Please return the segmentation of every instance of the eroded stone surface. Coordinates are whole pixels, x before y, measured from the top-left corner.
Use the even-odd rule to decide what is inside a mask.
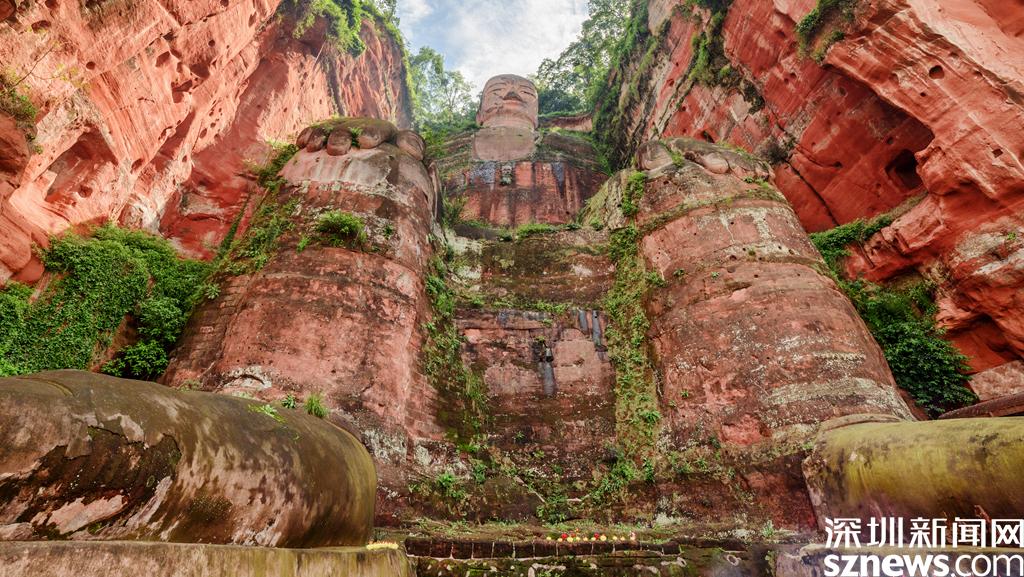
[[[772,185],[755,177],[766,174],[764,163],[750,156],[683,138],[646,147],[639,164],[649,170],[636,222],[643,236],[639,247],[650,269],[664,279],[667,286],[653,290],[647,304],[652,359],[656,362],[663,422],[673,446],[684,452],[718,447],[745,487],[776,522],[788,526],[813,526],[813,516],[799,469],[799,455],[818,424],[839,415],[875,412],[912,420],[881,353],[851,303],[823,271],[825,267],[790,206]],[[592,213],[614,223],[623,220],[619,208],[626,179],[613,179],[599,195]],[[727,503],[731,492],[714,489],[702,494],[710,503],[720,499],[722,510],[744,506]],[[659,146],[676,154],[658,154]]]
[[[22,2],[18,14],[0,25],[0,62],[20,76],[33,71],[19,87],[39,108],[35,143],[39,148],[19,176],[9,178],[0,167],[0,283],[12,276],[31,283],[43,272],[31,250],[32,243],[46,244],[47,236],[81,224],[109,220],[160,231],[192,255],[211,256],[242,208],[253,185],[245,163],[265,161],[268,140],[282,140],[310,122],[338,113],[382,117],[406,126],[412,121],[401,52],[397,42],[366,21],[361,36],[368,49],[358,58],[324,49],[324,26],[320,23],[299,39],[294,38],[291,18],[274,19],[280,0],[245,2],[238,0],[142,0],[130,2]]]
[[[668,0],[649,1],[649,31],[662,34],[650,66],[640,69],[642,42],[617,83],[637,86],[636,90],[610,93],[624,106],[621,126],[608,135],[625,159],[640,144],[654,137],[689,136],[734,144],[774,159],[775,182],[808,230],[818,231],[899,208],[899,218],[849,260],[849,273],[877,281],[919,275],[940,285],[944,315],[940,319],[954,343],[970,356],[973,370],[980,371],[1019,359],[1024,352],[1019,241],[1024,180],[1024,119],[1022,43],[1018,5],[980,0],[875,0],[857,3],[853,22],[827,20],[807,52],[812,53],[837,29],[845,36],[825,54],[823,65],[802,54],[795,31],[798,23],[819,4],[814,0],[737,0],[731,3],[719,32],[729,64],[727,80],[709,87],[686,76],[695,57],[693,40],[711,18],[705,9],[683,8]],[[988,247],[964,259],[964,247]]]
[[[126,380],[76,371],[60,371],[0,380],[0,525],[9,538],[92,540],[134,539],[194,543],[228,543],[267,546],[364,545],[371,536],[376,475],[370,455],[353,435],[300,411],[280,409],[260,413],[261,403],[206,393],[178,391],[152,383]]]
[[[549,132],[542,134],[523,128],[498,127],[460,135],[446,143],[444,156],[433,165],[445,195],[452,203],[463,203],[461,219],[481,221],[497,226],[514,227],[530,223],[563,224],[571,221],[605,179],[598,154],[590,142],[578,135],[568,132]]]
[[[589,480],[595,455],[615,433],[614,374],[605,343],[606,320],[600,311],[578,309],[559,314],[503,309],[499,310],[460,310],[457,315],[457,325],[466,342],[464,356],[467,365],[479,369],[488,393],[489,438],[492,443],[510,452],[513,459],[518,459],[519,454],[542,452],[545,461],[559,465],[558,480],[567,485],[578,480]],[[516,511],[516,503],[494,503],[495,508]]]
[[[987,401],[1010,395],[1024,393],[1024,362],[1016,361],[979,373],[973,377],[970,384],[972,389],[977,393],[981,401]]]
[[[226,277],[220,297],[200,308],[185,331],[163,381],[169,384],[198,383],[207,391],[246,392],[261,400],[278,401],[290,394],[302,399],[321,393],[333,420],[359,433],[381,467],[381,510],[396,506],[386,490],[406,487],[404,468],[415,440],[436,440],[442,433],[435,420],[435,393],[421,370],[420,352],[424,339],[422,325],[431,318],[424,284],[432,249],[428,240],[437,197],[423,164],[395,144],[400,135],[393,125],[360,119],[343,119],[302,133],[300,143],[305,145],[280,173],[289,182],[275,202],[297,206],[288,217],[295,226],[280,238],[270,261],[257,273]],[[363,220],[367,241],[343,240],[335,245],[314,230],[318,217],[328,211],[344,211]],[[354,142],[346,154],[335,155],[328,147],[337,134]],[[402,141],[416,140],[405,134]]]

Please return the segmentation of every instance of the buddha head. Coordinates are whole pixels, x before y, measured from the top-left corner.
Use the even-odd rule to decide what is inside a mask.
[[[538,126],[538,94],[535,85],[529,80],[519,76],[507,74],[493,77],[486,84],[484,88],[480,108],[477,115],[477,122],[485,127],[512,127],[533,130]]]

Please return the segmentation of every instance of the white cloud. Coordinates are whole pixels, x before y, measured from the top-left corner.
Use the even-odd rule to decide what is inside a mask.
[[[433,12],[433,8],[427,0],[399,0],[397,4],[397,13],[401,21],[402,26],[405,30],[406,34],[412,36],[411,32],[421,20],[427,17]]]
[[[399,5],[403,28],[416,45],[430,45],[445,55],[448,66],[460,70],[479,90],[490,76],[503,73],[532,74],[543,59],[556,57],[578,34],[587,16],[587,0],[433,0],[432,12],[414,21],[412,5],[426,0],[402,0]]]

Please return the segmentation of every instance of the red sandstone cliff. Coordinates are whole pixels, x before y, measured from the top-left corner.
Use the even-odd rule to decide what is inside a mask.
[[[649,1],[648,28],[654,36],[648,45],[640,42],[626,68],[618,70],[612,84],[624,86],[597,125],[599,130],[617,124],[610,136],[622,159],[648,138],[687,135],[738,145],[775,159],[775,182],[794,207],[805,229],[818,231],[901,207],[900,216],[848,262],[849,271],[880,282],[911,274],[935,280],[940,286],[941,321],[978,371],[1000,365],[1024,355],[1024,327],[1020,291],[1024,278],[1019,241],[1024,182],[1024,9],[1019,2],[1003,3],[986,0],[864,0],[855,3],[851,21],[838,14],[828,18],[805,52],[813,53],[835,29],[845,36],[828,51],[821,50],[822,64],[802,53],[795,27],[815,6],[814,0],[735,0],[727,10],[718,33],[724,58],[710,63],[716,82],[696,82],[690,72],[699,67],[693,37],[713,28],[711,14],[670,0]]]
[[[368,49],[360,56],[337,55],[323,42],[323,30],[314,28],[301,39],[294,39],[288,19],[274,18],[280,0],[106,0],[102,1],[24,3],[0,25],[0,63],[26,79],[21,87],[40,109],[36,125],[36,153],[30,156],[24,138],[6,116],[0,119],[0,279],[36,280],[42,269],[31,253],[32,243],[44,243],[48,235],[82,224],[113,218],[125,224],[159,230],[191,254],[207,255],[221,240],[245,201],[250,184],[244,169],[245,160],[263,161],[268,140],[283,140],[303,126],[337,113],[387,118],[408,126],[411,114],[400,45],[377,23],[365,21],[361,35]],[[10,9],[11,2],[0,2],[0,18]]]

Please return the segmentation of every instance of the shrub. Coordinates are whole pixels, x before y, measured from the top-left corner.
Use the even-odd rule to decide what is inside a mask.
[[[932,416],[976,402],[977,398],[966,385],[969,380],[967,358],[950,343],[942,338],[944,333],[935,323],[936,308],[932,299],[934,287],[926,282],[902,289],[887,288],[862,281],[843,281],[842,285],[881,347],[898,385],[910,393],[916,402]]]
[[[638,479],[640,475],[633,463],[628,460],[619,460],[613,466],[610,471],[601,478],[594,490],[590,492],[588,496],[596,506],[620,499],[623,493],[631,482]]]
[[[120,377],[147,380],[157,377],[165,371],[168,363],[167,353],[162,345],[156,341],[142,341],[122,350],[118,357],[106,364],[102,369],[104,373]]]
[[[542,223],[530,223],[519,226],[516,230],[516,236],[520,239],[529,238],[527,237],[543,234],[547,234],[559,231],[560,227],[554,225]]]
[[[29,300],[33,292],[30,287],[12,281],[0,294],[0,328],[4,329],[0,334],[0,360],[2,358],[23,325],[25,316],[29,309]]]
[[[19,92],[17,84],[19,80],[16,74],[9,70],[5,70],[0,75],[0,111],[12,117],[21,124],[34,124],[38,111],[29,97]]]
[[[321,394],[312,394],[305,400],[305,409],[308,414],[322,419],[327,417],[329,413],[329,409],[324,404],[323,399]]]
[[[851,281],[844,279],[841,267],[842,259],[849,255],[848,247],[863,242],[893,222],[891,216],[883,215],[867,223],[860,220],[820,233],[812,234],[811,239],[820,252],[839,286],[848,295],[883,351],[897,384],[912,395],[915,401],[932,416],[976,402],[977,398],[967,386],[967,358],[943,338],[944,332],[935,324],[934,286],[923,282],[902,289],[881,286],[860,280]]]
[[[168,242],[145,233],[104,226],[95,230],[91,239],[71,234],[52,239],[50,248],[41,254],[46,268],[57,275],[35,302],[28,304],[29,289],[15,284],[0,292],[0,356],[5,358],[8,372],[13,366],[18,374],[66,368],[87,369],[93,366],[95,352],[109,346],[112,336],[127,315],[137,315],[144,346],[129,351],[133,357],[111,367],[124,367],[117,374],[141,377],[157,375],[167,363],[155,351],[173,343],[198,297],[197,291],[210,271],[205,263],[180,259]]]
[[[450,472],[446,472],[438,475],[434,480],[434,488],[437,493],[446,499],[453,501],[457,503],[463,501],[467,496],[466,492],[459,486],[458,479]]]
[[[364,221],[359,217],[345,211],[330,211],[320,216],[317,221],[315,229],[327,243],[333,246],[349,246],[353,244],[361,244],[366,242],[367,238]]]
[[[177,301],[169,297],[155,297],[144,300],[140,306],[139,323],[139,333],[145,339],[152,340],[169,347],[175,344],[182,331],[187,320],[187,316],[178,305]]]
[[[865,242],[872,236],[891,224],[893,220],[890,215],[882,215],[868,222],[859,219],[823,232],[810,234],[813,243],[821,254],[825,262],[835,275],[841,275],[841,261],[850,254],[848,248],[852,245]]]

